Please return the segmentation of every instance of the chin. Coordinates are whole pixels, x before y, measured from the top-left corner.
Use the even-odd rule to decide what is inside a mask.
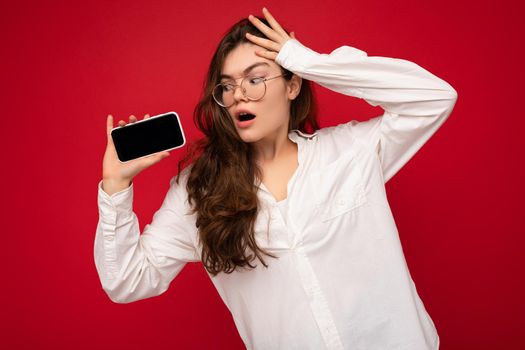
[[[253,133],[247,133],[241,132],[239,134],[242,140],[246,143],[253,143],[258,141],[262,138],[257,136],[252,134]]]
[[[257,128],[252,128],[248,129],[237,129],[237,131],[241,139],[246,143],[254,143],[259,141],[263,139],[267,136],[260,130],[255,129]]]

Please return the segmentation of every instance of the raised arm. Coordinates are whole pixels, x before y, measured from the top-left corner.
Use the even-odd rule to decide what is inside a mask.
[[[170,187],[160,208],[154,215],[151,223],[146,225],[141,235],[139,228],[139,221],[132,209],[133,197],[133,183],[127,188],[110,196],[103,190],[101,180],[98,186],[98,200],[99,216],[94,245],[94,253],[95,263],[103,289],[112,301],[119,303],[127,303],[159,295],[166,291],[172,281],[184,267],[187,262],[200,261],[190,237],[194,233],[195,227],[190,216],[186,216],[183,195],[183,189],[180,184],[176,184],[173,177],[170,181]]]
[[[364,99],[373,106],[381,106],[385,111],[383,115],[363,122],[353,121],[337,126],[337,130],[331,130],[331,134],[335,136],[339,135],[343,143],[355,138],[375,149],[378,154],[383,170],[384,182],[388,181],[422,146],[437,130],[449,116],[453,109],[457,99],[457,93],[453,87],[415,63],[402,59],[375,56],[369,58],[364,51],[348,46],[339,47],[329,54],[319,54],[306,47],[293,38],[283,46],[276,60],[281,65],[298,75],[339,93]]]
[[[268,11],[264,8],[263,12],[271,27],[267,26],[255,17],[249,16],[252,23],[266,35],[268,39],[247,35],[247,39],[267,50],[260,50],[257,54],[262,57],[275,60],[278,64],[301,77],[315,82],[333,91],[363,99],[373,106],[381,106],[385,112],[383,115],[361,122],[353,120],[347,123],[319,131],[320,136],[332,138],[331,142],[339,144],[338,149],[347,148],[354,139],[376,151],[382,166],[384,182],[388,181],[422,146],[446,120],[454,108],[458,94],[452,86],[415,63],[403,59],[374,56],[369,58],[364,51],[348,46],[342,46],[328,54],[320,54],[306,47],[296,40],[294,34],[290,37]]]

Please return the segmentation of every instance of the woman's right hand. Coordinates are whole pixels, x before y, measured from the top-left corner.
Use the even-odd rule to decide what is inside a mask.
[[[103,182],[124,184],[125,183],[129,185],[135,176],[143,170],[165,158],[171,154],[168,151],[160,152],[141,158],[136,159],[123,163],[119,161],[111,135],[111,131],[113,128],[113,115],[108,115],[106,124],[107,142],[107,146],[103,160]],[[131,115],[128,122],[133,123],[137,121],[135,116]],[[123,119],[118,122],[119,126],[124,126],[127,124]],[[144,117],[144,119],[151,117],[147,114]]]

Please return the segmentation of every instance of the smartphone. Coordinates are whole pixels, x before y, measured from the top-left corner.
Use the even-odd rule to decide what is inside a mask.
[[[184,146],[186,141],[178,114],[172,111],[158,115],[114,128],[111,131],[111,136],[120,162],[123,163],[159,152],[172,150]]]

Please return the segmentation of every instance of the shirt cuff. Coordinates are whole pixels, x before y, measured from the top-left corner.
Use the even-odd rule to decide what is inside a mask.
[[[100,180],[98,187],[98,198],[99,214],[103,221],[115,224],[117,217],[126,217],[132,215],[133,193],[134,193],[133,186],[133,182],[126,188],[111,195],[111,196],[104,191],[102,187],[103,180]]]
[[[284,68],[293,72],[300,71],[304,70],[304,66],[301,63],[311,60],[316,59],[314,58],[320,54],[314,51],[300,43],[297,39],[290,39],[283,45],[276,58],[275,61]]]

